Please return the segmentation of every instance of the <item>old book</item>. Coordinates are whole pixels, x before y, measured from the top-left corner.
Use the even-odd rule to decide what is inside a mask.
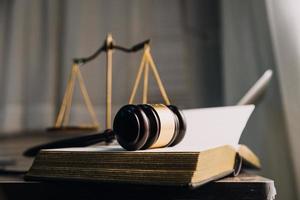
[[[74,148],[67,149],[45,150],[39,153],[26,177],[30,180],[48,180],[52,179],[71,180],[100,181],[151,184],[168,185],[184,185],[195,186],[200,185],[212,180],[215,180],[230,174],[237,170],[236,166],[238,165],[236,157],[239,151],[232,147],[227,145],[199,152],[153,151],[142,151],[134,152],[122,151],[115,147]],[[248,154],[240,154],[242,158],[247,160],[248,166],[259,167],[253,157]],[[248,148],[243,146],[242,148]]]
[[[39,153],[25,178],[29,180],[49,180],[54,179],[69,180],[102,181],[128,183],[152,184],[167,185],[181,185],[196,186],[225,176],[233,173],[239,164],[239,158],[244,159],[249,166],[256,167],[260,166],[257,156],[249,149],[246,146],[238,145],[239,139],[248,119],[255,106],[236,106],[231,107],[185,110],[184,112],[187,123],[187,131],[186,136],[180,144],[174,147],[147,150],[131,152],[124,150],[118,146],[101,147],[73,148],[43,150]]]

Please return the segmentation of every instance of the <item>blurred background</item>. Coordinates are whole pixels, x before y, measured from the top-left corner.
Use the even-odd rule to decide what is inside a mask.
[[[276,199],[300,199],[300,122],[300,38],[300,3],[296,0],[222,0],[129,0],[125,1],[89,0],[0,0],[0,135],[0,142],[14,135],[16,131],[32,129],[42,129],[53,125],[63,97],[73,58],[88,56],[101,46],[107,34],[111,32],[116,43],[125,46],[131,46],[146,39],[151,38],[152,55],[158,67],[162,79],[172,103],[183,108],[210,107],[214,106],[233,105],[237,102],[266,69],[272,69],[275,75],[265,98],[256,108],[241,138],[241,143],[248,145],[260,156],[263,168],[259,174],[275,180],[278,195]],[[113,113],[128,101],[142,53],[128,55],[121,52],[113,52]],[[90,95],[97,112],[101,125],[104,125],[105,103],[105,54],[81,68]],[[81,96],[77,90],[72,103],[71,119],[73,123],[90,120]],[[156,83],[151,79],[149,95],[150,102],[162,102]],[[5,143],[0,150],[4,156],[11,144]],[[140,94],[135,101],[142,101]]]

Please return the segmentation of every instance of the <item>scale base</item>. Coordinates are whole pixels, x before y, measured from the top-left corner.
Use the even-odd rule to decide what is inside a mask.
[[[98,127],[92,126],[63,126],[61,127],[52,127],[46,128],[46,131],[53,132],[94,132],[98,131]]]

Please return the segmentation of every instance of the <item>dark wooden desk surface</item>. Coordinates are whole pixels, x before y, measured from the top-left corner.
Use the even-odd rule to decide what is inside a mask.
[[[22,156],[23,151],[28,148],[36,145],[60,139],[67,138],[87,134],[87,133],[81,131],[71,132],[47,131],[44,129],[39,130],[27,130],[15,132],[5,133],[0,133],[0,161],[2,157],[5,159],[10,158],[14,160],[15,164],[7,167],[6,169],[18,171],[27,171],[32,163],[33,159]],[[0,167],[1,170],[1,164]]]
[[[0,174],[0,199],[68,199],[85,199],[83,200],[92,199],[198,199],[213,200],[218,199],[227,200],[268,200],[275,199],[276,192],[273,181],[256,175],[242,174],[237,177],[228,177],[205,185],[195,189],[176,187],[136,185],[124,184],[80,182],[25,182],[22,177],[22,175],[16,175]]]

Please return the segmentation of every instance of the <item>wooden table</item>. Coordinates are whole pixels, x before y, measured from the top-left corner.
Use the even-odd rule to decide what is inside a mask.
[[[22,175],[14,175],[2,174],[0,177],[0,199],[68,199],[82,199],[86,200],[91,199],[160,199],[198,199],[213,200],[218,199],[227,200],[268,200],[275,199],[276,192],[273,181],[256,175],[242,174],[236,177],[228,177],[205,185],[195,189],[184,188],[180,187],[152,186],[128,184],[126,185],[122,184],[82,182],[27,182],[22,179]]]
[[[47,131],[44,129],[39,130],[25,130],[16,132],[4,133],[0,133],[0,170],[1,168],[1,159],[12,159],[15,165],[10,165],[6,169],[18,171],[27,171],[33,162],[33,158],[28,158],[21,155],[27,148],[37,145],[61,139],[71,138],[71,137],[84,135],[89,134],[83,131]]]

